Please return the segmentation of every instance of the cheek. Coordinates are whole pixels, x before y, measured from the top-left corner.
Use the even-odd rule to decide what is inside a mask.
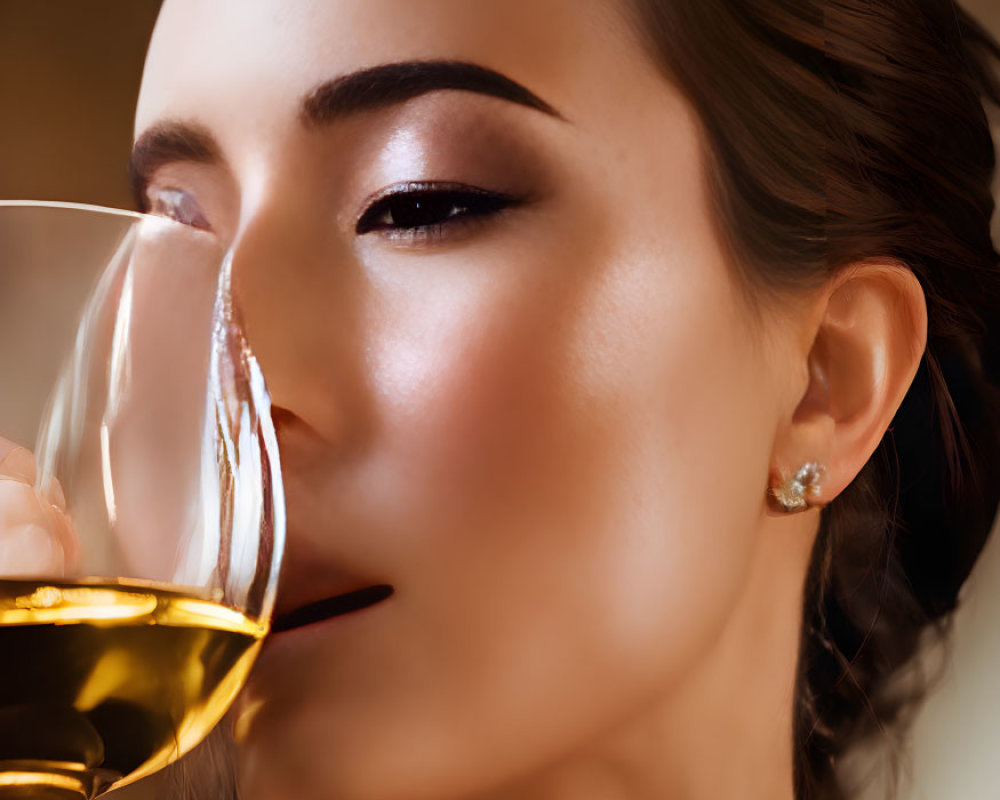
[[[476,751],[499,765],[529,753],[544,758],[574,737],[607,725],[677,677],[717,633],[737,595],[749,556],[754,518],[763,502],[763,487],[747,475],[766,477],[766,431],[747,399],[759,379],[721,265],[694,281],[680,264],[653,266],[636,259],[608,272],[612,254],[590,255],[595,277],[587,280],[584,254],[560,255],[584,275],[569,288],[559,281],[499,286],[470,278],[443,302],[399,310],[373,329],[406,332],[372,347],[374,383],[379,386],[383,476],[391,476],[392,529],[405,532],[407,609],[418,629],[408,668],[437,678],[420,699],[426,708],[410,720],[437,719],[440,731],[477,732]],[[440,752],[476,758],[457,740]]]
[[[623,263],[607,275],[587,280],[585,260],[574,262],[583,277],[574,284],[536,282],[528,292],[517,281],[506,287],[476,281],[453,285],[445,302],[431,289],[435,302],[415,304],[372,328],[395,332],[369,349],[380,404],[380,458],[393,482],[395,502],[406,508],[414,542],[452,552],[490,551],[490,558],[509,556],[519,575],[532,563],[521,552],[526,547],[550,565],[574,559],[577,553],[612,568],[619,555],[644,560],[657,547],[699,552],[736,535],[710,522],[734,506],[755,514],[764,491],[751,476],[766,476],[767,428],[751,398],[762,377],[721,266],[712,266],[694,280],[680,264]],[[423,520],[428,526],[419,536],[412,525]],[[738,501],[720,504],[724,492]]]

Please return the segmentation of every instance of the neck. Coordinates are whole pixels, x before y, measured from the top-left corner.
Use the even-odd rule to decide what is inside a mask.
[[[794,694],[802,619],[803,585],[818,522],[818,511],[792,517],[767,519],[741,596],[718,639],[696,667],[616,729],[607,731],[566,759],[481,800],[704,800],[793,800],[793,738]]]

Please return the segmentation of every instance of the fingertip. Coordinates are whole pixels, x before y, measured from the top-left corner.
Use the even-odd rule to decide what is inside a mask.
[[[0,574],[6,577],[37,575],[55,575],[62,576],[65,568],[65,554],[61,543],[43,526],[31,522],[6,531],[0,541]]]
[[[35,487],[19,479],[0,479],[0,578],[30,575],[44,575],[62,577],[79,563],[80,548],[75,526],[67,514],[41,496]]]
[[[12,450],[20,446],[7,439],[0,437],[0,463],[2,463],[7,454]]]
[[[36,464],[34,456],[30,451],[23,447],[4,441],[2,442],[13,445],[4,452],[0,452],[0,477],[13,478],[33,485],[36,479]]]

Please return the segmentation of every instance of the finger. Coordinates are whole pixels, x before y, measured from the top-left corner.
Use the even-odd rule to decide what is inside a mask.
[[[0,465],[8,453],[19,446],[15,443],[0,436]]]
[[[28,524],[0,533],[0,576],[8,578],[33,576],[62,577],[65,573],[65,555],[58,540],[42,526]]]
[[[37,462],[33,454],[27,449],[0,437],[0,479],[7,478],[33,484],[37,482]],[[66,498],[61,482],[51,475],[41,488],[46,499],[61,510],[66,510]]]
[[[14,444],[4,439],[0,439],[0,478],[5,478],[17,480],[30,484],[34,484],[36,477],[36,462],[33,454],[25,448]]]
[[[68,566],[67,555],[75,558],[79,548],[74,531],[66,516],[40,498],[32,486],[15,480],[0,480],[0,575],[5,577],[34,575],[63,576]]]

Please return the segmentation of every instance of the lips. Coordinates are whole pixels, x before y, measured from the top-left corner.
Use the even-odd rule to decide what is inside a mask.
[[[324,498],[330,497],[330,484],[339,474],[334,466],[339,455],[338,447],[290,409],[273,404],[271,411],[280,450],[286,500],[286,546],[271,629],[274,634],[307,626],[367,608],[388,598],[394,591],[392,586],[382,582],[386,576],[381,569],[369,569],[366,563],[370,554],[360,533],[361,528],[344,516],[345,506],[335,504],[336,513],[332,515]]]
[[[311,602],[284,613],[277,614],[273,619],[271,629],[272,633],[278,633],[346,614],[371,606],[386,599],[393,594],[393,586],[380,584]]]

